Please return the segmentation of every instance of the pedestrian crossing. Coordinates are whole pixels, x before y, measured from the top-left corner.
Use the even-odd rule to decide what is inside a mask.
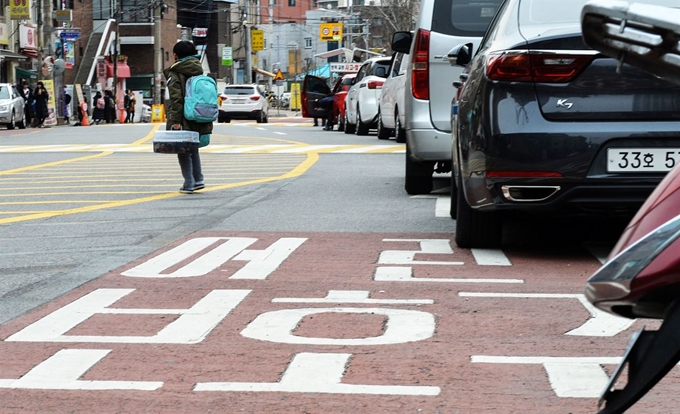
[[[341,154],[396,154],[405,152],[405,144],[357,145],[336,145],[328,144],[324,145],[286,144],[276,144],[250,145],[245,144],[233,145],[227,145],[213,144],[201,149],[201,153],[225,154],[254,153],[291,154],[312,153]],[[89,144],[75,145],[71,144],[55,145],[14,145],[0,146],[0,153],[38,153],[69,152],[109,152],[132,153],[153,153],[152,144],[147,144]]]

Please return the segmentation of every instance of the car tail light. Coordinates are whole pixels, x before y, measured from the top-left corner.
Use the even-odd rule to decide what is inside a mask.
[[[522,82],[557,83],[569,82],[581,73],[584,68],[592,61],[594,54],[579,54],[526,51],[519,51],[501,52],[488,55],[486,63],[486,74],[489,79],[494,80]]]
[[[552,171],[487,171],[485,175],[488,178],[516,178],[520,177],[525,178],[563,178],[563,175],[561,173]]]
[[[382,89],[384,82],[385,81],[369,81],[367,84],[367,88],[370,89]]]
[[[252,96],[248,99],[255,101],[258,101],[260,98],[260,96]]]
[[[429,100],[429,55],[430,33],[428,30],[419,29],[416,34],[414,52],[412,63],[412,82],[411,86],[413,95],[416,99]]]

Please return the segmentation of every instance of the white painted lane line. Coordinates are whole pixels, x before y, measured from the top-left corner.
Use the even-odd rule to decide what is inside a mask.
[[[537,293],[491,293],[469,292],[458,292],[459,297],[498,298],[546,299],[577,299],[584,306],[591,316],[585,323],[578,328],[572,330],[565,333],[565,335],[576,336],[607,337],[612,337],[628,329],[636,320],[616,316],[602,311],[598,309],[588,302],[583,294],[559,294]]]
[[[440,392],[440,388],[432,386],[400,386],[378,385],[346,384],[341,383],[349,361],[351,354],[329,353],[300,353],[295,355],[279,382],[275,383],[231,382],[198,383],[193,391],[251,392],[279,392],[302,393],[341,394],[399,395],[437,396]]]
[[[413,276],[411,267],[378,267],[374,275],[374,281],[395,282],[420,282],[443,283],[494,283],[517,284],[521,284],[525,281],[521,279],[487,279],[465,278],[435,278],[415,277]]]
[[[54,390],[125,390],[154,391],[162,386],[164,382],[132,381],[111,381],[83,380],[79,379],[112,350],[92,349],[63,349],[35,367],[19,379],[15,380],[0,379],[0,388]]]
[[[257,127],[256,129],[263,131],[265,131],[268,129],[261,127]]]
[[[485,266],[512,266],[512,264],[502,250],[496,249],[490,249],[473,248],[471,251],[478,265]]]
[[[472,363],[506,364],[541,364],[546,372],[551,386],[557,397],[564,398],[598,398],[610,379],[601,365],[618,365],[622,359],[621,357],[519,357],[474,355],[470,357]]]
[[[279,150],[272,151],[272,153],[300,153],[316,151],[329,148],[329,147],[333,147],[335,146],[325,145],[306,145],[308,146],[296,147],[291,149]]]
[[[451,204],[451,200],[450,196],[439,196],[436,198],[435,213],[435,217],[447,218],[451,218],[450,212]]]
[[[393,305],[402,304],[407,304],[420,305],[433,304],[434,300],[416,299],[369,299],[370,291],[356,291],[330,290],[325,298],[274,298],[271,303],[340,303],[363,304],[389,304]]]
[[[287,135],[287,133],[275,131],[274,134],[281,135]]]

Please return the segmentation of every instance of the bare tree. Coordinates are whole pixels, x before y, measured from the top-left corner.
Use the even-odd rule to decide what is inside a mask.
[[[407,31],[412,29],[419,11],[420,0],[382,0],[380,5],[357,7],[354,8],[355,12],[359,12],[362,20],[368,21],[370,29],[369,44],[371,49],[384,49],[385,53],[391,51],[390,45],[392,34],[397,31]]]

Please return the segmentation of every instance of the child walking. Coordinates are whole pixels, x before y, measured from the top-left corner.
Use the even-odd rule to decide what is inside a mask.
[[[194,44],[189,41],[179,41],[173,48],[173,56],[176,62],[164,71],[167,86],[169,93],[169,100],[166,106],[167,119],[166,130],[185,130],[196,131],[201,135],[212,134],[213,122],[203,123],[193,122],[184,118],[184,106],[185,86],[188,78],[203,74],[203,68],[201,64]],[[205,187],[198,148],[188,153],[178,154],[178,158],[184,182],[179,191],[186,194],[190,194]]]

